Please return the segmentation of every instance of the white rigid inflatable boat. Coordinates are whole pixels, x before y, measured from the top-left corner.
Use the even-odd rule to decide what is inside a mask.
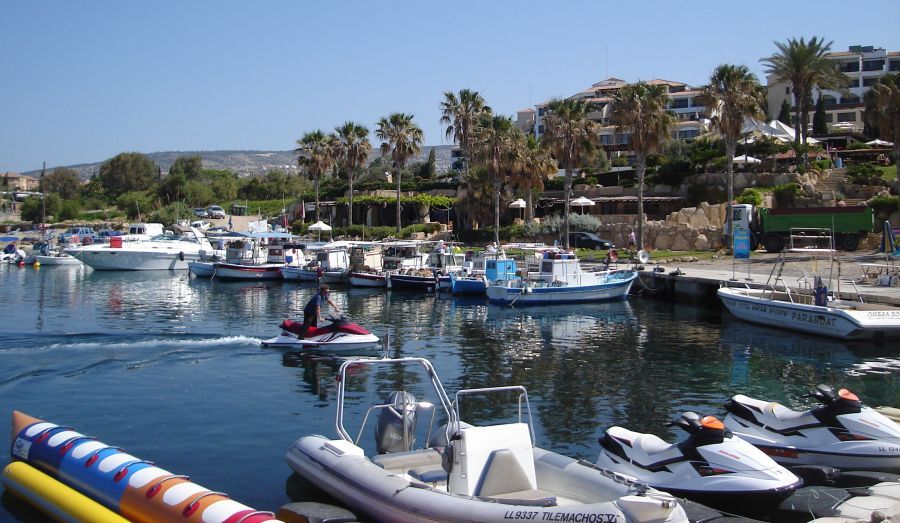
[[[293,470],[345,504],[377,520],[388,522],[495,522],[517,520],[583,522],[687,522],[687,515],[675,498],[628,477],[608,471],[586,461],[569,458],[534,446],[527,395],[523,386],[459,391],[452,405],[429,361],[419,358],[344,361],[338,372],[337,439],[314,435],[299,438],[288,450],[287,461]],[[377,453],[370,457],[344,427],[345,385],[350,368],[353,374],[368,366],[422,366],[438,399],[435,403],[418,402],[406,391],[395,391],[385,404],[370,407],[359,433],[363,435],[370,412],[380,412],[376,433]],[[462,395],[512,391],[519,395],[519,422],[488,426],[471,426],[459,421],[459,402]],[[417,413],[430,412],[429,436],[436,414],[443,414],[448,421],[434,437],[426,437],[427,448],[413,448]]]

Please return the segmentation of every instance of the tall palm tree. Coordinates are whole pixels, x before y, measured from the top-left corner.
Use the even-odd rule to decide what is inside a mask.
[[[712,72],[708,85],[704,87],[700,99],[702,104],[708,108],[712,122],[722,136],[726,146],[727,212],[726,220],[727,224],[726,245],[731,246],[731,236],[732,204],[734,197],[733,161],[738,140],[741,136],[745,117],[759,118],[764,117],[765,90],[759,83],[755,75],[751,73],[747,66],[739,65],[721,64]]]
[[[824,38],[819,38],[814,36],[807,43],[803,37],[798,40],[792,37],[785,43],[774,42],[779,51],[769,57],[759,60],[764,64],[767,74],[772,75],[778,80],[790,83],[794,100],[795,124],[795,144],[806,144],[808,116],[812,103],[812,93],[814,88],[824,89],[845,87],[848,81],[846,76],[838,70],[828,56],[832,42],[825,42]]]
[[[524,136],[517,140],[517,136],[522,134],[515,125],[510,117],[483,114],[473,134],[473,148],[477,156],[484,164],[487,169],[493,188],[494,228],[494,243],[499,246],[500,192],[507,174],[511,171],[515,163],[520,156],[517,143],[524,141]]]
[[[444,100],[440,103],[441,113],[440,123],[446,126],[445,136],[459,144],[465,164],[465,173],[469,174],[469,165],[472,152],[472,145],[473,133],[482,115],[491,113],[491,108],[487,106],[483,97],[476,91],[468,89],[459,90],[458,95],[451,91],[444,92]]]
[[[658,150],[661,144],[668,139],[675,123],[675,115],[667,109],[669,99],[665,85],[650,85],[645,82],[624,85],[614,96],[610,113],[611,118],[615,124],[618,132],[630,132],[630,146],[636,156],[636,173],[638,181],[638,227],[637,244],[639,249],[644,245],[643,238],[643,196],[647,157]]]
[[[399,234],[401,228],[401,170],[405,165],[408,159],[419,152],[424,139],[423,132],[419,126],[413,122],[413,114],[394,113],[386,117],[382,117],[378,122],[375,134],[382,142],[380,148],[383,156],[391,155],[393,174],[396,178],[397,184],[396,227]]]
[[[304,134],[297,142],[298,164],[305,169],[313,182],[315,193],[315,219],[319,222],[319,185],[322,177],[333,168],[335,159],[335,140],[333,135],[327,134],[320,130],[315,130]]]
[[[893,142],[895,164],[897,169],[897,179],[900,180],[900,73],[891,73],[882,77],[865,95],[866,108],[865,115],[866,119],[877,125],[879,136]]]
[[[568,99],[553,99],[547,105],[548,114],[544,118],[545,131],[542,139],[553,152],[559,166],[565,169],[564,188],[564,231],[563,244],[565,248],[569,249],[569,224],[570,202],[573,172],[578,169],[593,156],[593,152],[599,145],[599,124],[588,118],[588,114],[596,109],[592,105],[582,100]]]
[[[343,125],[334,128],[337,141],[337,162],[342,170],[346,173],[349,189],[348,227],[353,225],[353,199],[354,193],[353,186],[354,180],[360,168],[366,165],[372,146],[368,138],[369,130],[364,126],[347,120]]]
[[[523,146],[523,161],[518,164],[512,175],[515,186],[524,191],[526,204],[525,213],[526,223],[531,223],[534,217],[533,196],[533,190],[544,190],[543,180],[558,172],[556,161],[539,139],[530,134],[525,138]]]

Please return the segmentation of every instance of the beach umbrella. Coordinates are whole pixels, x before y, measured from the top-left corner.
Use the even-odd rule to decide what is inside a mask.
[[[509,204],[509,208],[518,209],[522,209],[522,218],[524,222],[524,210],[528,204],[521,198],[514,201]]]
[[[589,206],[594,206],[595,202],[582,196],[570,201],[570,205],[580,207],[583,215],[584,207]]]
[[[326,232],[331,231],[332,227],[325,223],[321,221],[317,221],[317,222],[309,226],[308,231],[315,231],[319,233],[318,236],[321,240],[321,232],[325,231]]]
[[[873,140],[865,143],[868,145],[885,146],[894,146],[893,142],[886,141],[879,139],[875,139]]]

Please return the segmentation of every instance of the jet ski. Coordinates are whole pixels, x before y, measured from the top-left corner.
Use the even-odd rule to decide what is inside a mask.
[[[811,393],[804,396],[814,398],[821,406],[802,411],[796,411],[778,403],[736,395],[724,405],[728,413],[724,420],[726,428],[759,448],[783,466],[811,465],[832,467],[843,470],[859,470],[893,472],[900,472],[900,426],[882,414],[863,404],[855,394],[846,389],[841,389],[836,393],[828,385],[819,385]]]
[[[596,465],[630,476],[655,488],[722,510],[747,513],[748,509],[759,510],[773,507],[802,485],[802,480],[749,443],[732,434],[719,419],[713,416],[701,417],[693,412],[684,412],[667,425],[680,427],[688,433],[688,437],[677,443],[669,443],[652,434],[638,433],[616,426],[609,428],[599,440],[601,449]]]
[[[278,326],[283,330],[279,336],[262,341],[262,345],[266,347],[276,347],[339,353],[377,348],[380,341],[378,337],[359,325],[351,322],[345,316],[329,318],[330,323],[320,327],[310,327],[301,339],[300,333],[303,323],[287,319]]]

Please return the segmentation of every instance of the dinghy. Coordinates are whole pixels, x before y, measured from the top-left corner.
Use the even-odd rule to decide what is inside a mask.
[[[581,460],[573,459],[535,446],[527,393],[523,387],[460,390],[451,404],[433,366],[423,358],[390,359],[345,361],[338,371],[337,438],[314,435],[301,437],[288,449],[287,460],[292,469],[356,511],[364,512],[374,520],[390,522],[495,522],[515,520],[593,522],[665,522],[688,521],[683,508],[675,498],[630,478]],[[436,402],[417,402],[410,392],[394,391],[386,403],[369,407],[356,439],[344,428],[345,394],[348,377],[358,376],[370,369],[376,372],[397,370],[402,375],[418,370],[426,375],[420,387],[429,389]],[[519,398],[519,421],[490,426],[472,426],[460,421],[459,405],[463,395],[512,393]],[[359,440],[371,412],[379,412],[375,433],[375,452],[368,455]],[[425,447],[415,448],[416,435],[425,428],[417,427],[418,418],[429,419]],[[441,428],[431,431],[437,414],[448,420]]]

